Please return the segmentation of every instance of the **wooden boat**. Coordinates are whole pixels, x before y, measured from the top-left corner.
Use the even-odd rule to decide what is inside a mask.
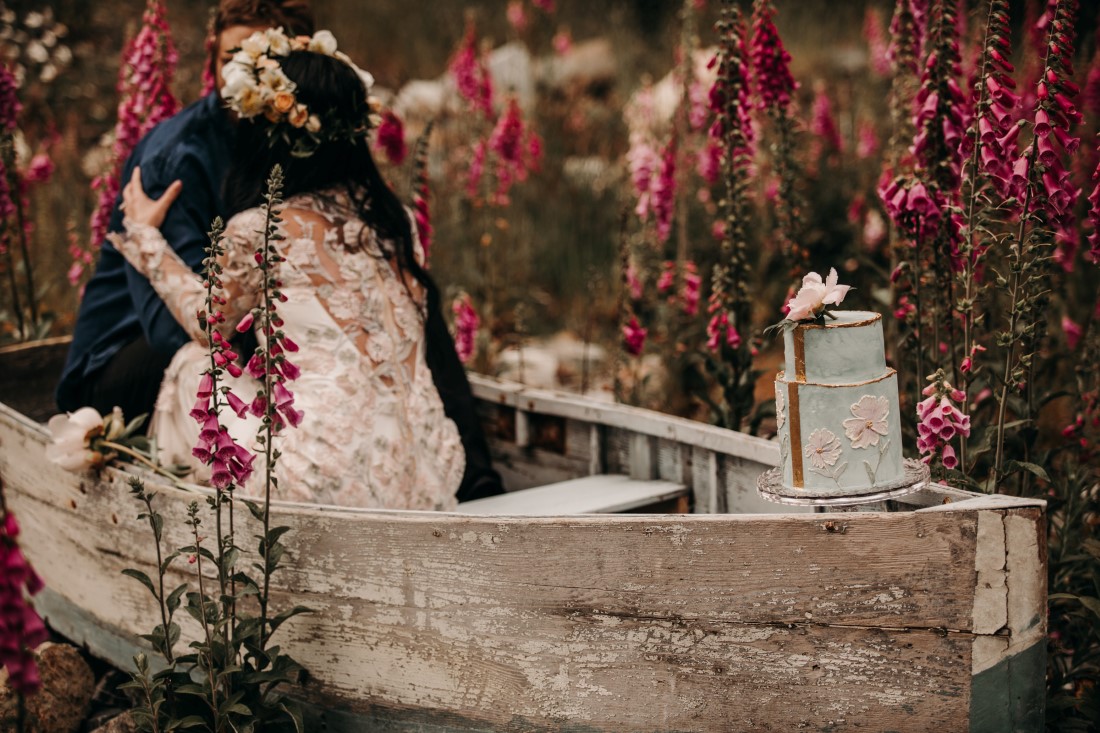
[[[277,523],[290,525],[293,566],[275,577],[278,608],[300,603],[315,610],[280,629],[281,643],[311,674],[301,693],[311,710],[310,731],[844,731],[1028,731],[1041,729],[1044,700],[1046,591],[1044,503],[971,494],[936,485],[892,503],[888,511],[820,513],[763,503],[754,488],[758,474],[778,461],[778,448],[767,441],[639,409],[603,404],[478,377],[473,380],[500,468],[517,493],[460,507],[460,513],[362,510],[284,503],[276,507]],[[109,468],[99,476],[69,474],[44,458],[52,382],[67,344],[57,341],[6,349],[0,362],[0,469],[9,503],[23,524],[22,545],[48,585],[35,602],[54,629],[99,657],[127,670],[155,614],[148,593],[121,570],[154,568],[152,543],[124,484],[131,468]],[[168,544],[185,546],[184,507],[205,489],[161,485],[147,474],[165,518]]]

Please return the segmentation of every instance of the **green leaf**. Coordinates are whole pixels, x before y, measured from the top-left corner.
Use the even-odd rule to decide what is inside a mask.
[[[1036,464],[1028,462],[1012,460],[1007,462],[1006,467],[1007,471],[1021,470],[1025,470],[1031,473],[1037,477],[1045,481],[1050,482],[1049,476],[1044,468]]]
[[[312,609],[304,606],[298,605],[286,611],[281,612],[273,617],[270,622],[272,633],[280,627],[284,622],[297,615],[312,613]]]
[[[305,729],[302,713],[299,707],[295,704],[284,700],[279,703],[279,708],[283,710],[291,720],[295,727],[296,733],[304,733]]]
[[[206,725],[205,719],[197,715],[191,715],[173,722],[167,726],[166,731],[187,729]]]
[[[246,500],[241,500],[248,509],[254,518],[259,521],[263,521],[264,517],[264,508],[258,503]]]
[[[1048,595],[1048,600],[1075,600],[1081,604],[1100,619],[1100,598],[1089,596],[1082,596],[1066,593],[1057,593]]]
[[[166,600],[166,606],[170,614],[177,610],[179,608],[181,596],[187,591],[188,585],[186,583],[179,586],[174,590],[170,594]]]
[[[139,570],[127,568],[127,569],[122,570],[122,574],[133,578],[144,584],[156,599],[157,597],[157,593],[151,580],[147,574]]]

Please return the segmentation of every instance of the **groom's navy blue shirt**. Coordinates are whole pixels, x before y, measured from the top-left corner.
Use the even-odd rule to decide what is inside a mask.
[[[143,188],[151,198],[159,198],[175,179],[183,181],[183,193],[169,209],[161,229],[168,243],[195,272],[200,272],[208,240],[205,235],[213,219],[224,214],[221,193],[230,162],[234,133],[215,91],[154,128],[138,143],[126,164],[121,179],[122,186],[129,181],[135,166],[141,166]],[[153,350],[169,357],[190,339],[145,278],[135,270],[107,240],[102,245],[96,271],[87,284],[76,321],[72,344],[56,395],[58,406],[67,412],[81,407],[82,382],[100,371],[122,347],[142,335]],[[114,232],[122,231],[121,195],[116,200],[109,227]]]

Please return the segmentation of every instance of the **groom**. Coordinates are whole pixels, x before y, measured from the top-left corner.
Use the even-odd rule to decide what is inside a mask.
[[[108,241],[104,241],[95,272],[86,287],[77,318],[73,339],[56,395],[59,408],[67,412],[89,404],[104,414],[117,405],[128,418],[152,412],[164,373],[174,354],[189,338],[143,276],[137,273]],[[201,271],[211,221],[225,212],[221,194],[232,150],[235,130],[216,90],[150,131],[136,146],[125,166],[120,180],[129,181],[135,167],[140,166],[145,191],[156,199],[176,180],[183,182],[183,194],[169,210],[161,228],[166,240],[196,272]],[[493,470],[466,376],[438,307],[438,293],[431,294],[426,324],[426,359],[447,415],[458,427],[466,454],[466,471],[456,498],[464,501],[504,492],[498,474]],[[255,31],[281,26],[291,35],[313,35],[314,22],[307,0],[220,0],[214,19],[209,69],[220,87],[221,68],[241,42]],[[110,231],[122,231],[121,196],[112,211]]]

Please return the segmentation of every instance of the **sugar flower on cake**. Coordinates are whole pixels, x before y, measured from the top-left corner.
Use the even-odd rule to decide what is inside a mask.
[[[839,305],[849,291],[851,286],[838,284],[838,275],[835,268],[831,268],[827,278],[823,281],[819,274],[812,272],[807,274],[803,279],[802,285],[795,297],[791,299],[787,305],[788,311],[785,320],[798,321],[817,318],[825,312],[828,305]]]
[[[813,468],[824,469],[835,464],[841,455],[842,447],[836,435],[829,430],[823,428],[812,431],[807,446],[804,451],[806,457],[810,462]]]
[[[880,436],[886,436],[888,431],[887,418],[889,411],[888,398],[863,395],[858,402],[850,407],[853,417],[844,421],[845,434],[851,442],[853,448],[862,448],[878,445]]]

